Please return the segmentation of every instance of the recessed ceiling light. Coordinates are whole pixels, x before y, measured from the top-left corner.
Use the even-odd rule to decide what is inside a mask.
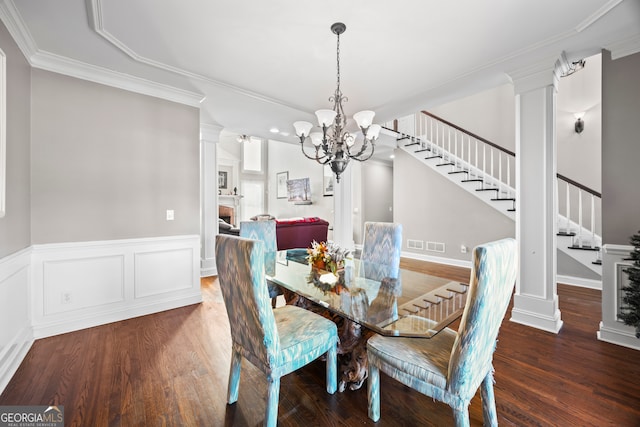
[[[396,158],[395,157],[394,153],[393,155],[392,153],[389,157],[392,159]]]
[[[282,136],[286,136],[285,137],[290,135],[290,133],[285,131],[284,131],[280,132],[281,137]]]
[[[279,131],[280,130],[276,127],[271,127],[270,130],[271,133],[278,133]]]

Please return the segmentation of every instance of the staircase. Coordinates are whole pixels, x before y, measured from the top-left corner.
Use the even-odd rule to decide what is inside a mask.
[[[483,138],[465,130],[430,113],[424,111],[383,124],[383,131],[396,137],[398,146],[417,160],[511,219],[515,221],[516,200],[515,179],[515,154]],[[558,175],[558,205],[559,211],[557,227],[557,245],[558,249],[599,275],[602,276],[601,255],[601,238],[596,232],[596,226],[600,211],[601,195],[594,191],[559,174]]]

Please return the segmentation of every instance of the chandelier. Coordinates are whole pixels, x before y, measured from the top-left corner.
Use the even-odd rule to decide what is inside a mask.
[[[328,164],[339,182],[341,173],[343,173],[351,159],[358,161],[366,161],[373,155],[375,148],[375,141],[378,137],[381,129],[380,125],[372,123],[375,113],[367,110],[356,113],[353,117],[362,133],[362,139],[346,130],[347,120],[343,110],[343,102],[347,102],[348,98],[343,95],[340,89],[340,35],[345,32],[346,26],[342,23],[335,23],[331,26],[331,30],[337,37],[337,85],[334,95],[330,97],[328,101],[333,102],[333,109],[322,109],[315,112],[321,132],[310,132],[313,127],[312,123],[304,121],[298,121],[293,124],[297,135],[300,139],[302,152],[308,158],[314,160],[323,165]],[[315,154],[310,155],[305,152],[304,144],[308,139],[315,148]]]

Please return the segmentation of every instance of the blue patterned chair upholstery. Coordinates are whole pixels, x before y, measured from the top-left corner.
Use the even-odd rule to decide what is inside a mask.
[[[376,422],[380,417],[379,371],[424,394],[452,406],[456,426],[469,426],[468,407],[478,388],[481,387],[484,425],[498,426],[493,387],[493,371],[492,360],[497,341],[497,336],[514,288],[517,269],[517,254],[515,239],[505,239],[475,247],[473,254],[473,266],[467,300],[457,333],[448,327],[430,339],[373,336],[367,343],[369,367],[368,392],[370,418]]]
[[[270,308],[267,288],[264,275],[264,244],[260,241],[220,234],[216,238],[216,258],[219,282],[229,319],[232,341],[232,352],[228,394],[228,403],[233,404],[238,398],[242,356],[266,374],[268,384],[267,405],[264,426],[276,426],[279,398],[280,378],[298,369],[326,353],[326,369],[327,392],[333,394],[337,387],[337,344],[338,338],[336,325],[331,321],[307,310],[289,305],[275,309]]]
[[[364,226],[363,249],[360,257],[361,263],[361,276],[374,280],[381,281],[386,278],[399,279],[399,269],[400,257],[402,246],[402,225],[395,223],[373,222],[365,222]]]
[[[260,240],[264,243],[265,263],[265,271],[267,275],[273,276],[275,273],[275,269],[277,250],[276,223],[274,220],[262,220],[258,221],[244,221],[240,222],[240,237],[256,240]],[[267,281],[269,295],[272,299],[272,306],[275,307],[275,298],[282,293],[279,287],[274,283]]]

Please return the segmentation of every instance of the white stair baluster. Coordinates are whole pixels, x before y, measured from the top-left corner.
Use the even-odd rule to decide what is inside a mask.
[[[570,221],[571,213],[570,192],[570,186],[568,182],[566,184],[566,219],[567,217],[566,226],[566,232],[569,233],[571,232],[571,228]]]
[[[582,192],[579,188],[578,191],[578,246],[582,248],[582,226],[583,222],[582,213]]]

